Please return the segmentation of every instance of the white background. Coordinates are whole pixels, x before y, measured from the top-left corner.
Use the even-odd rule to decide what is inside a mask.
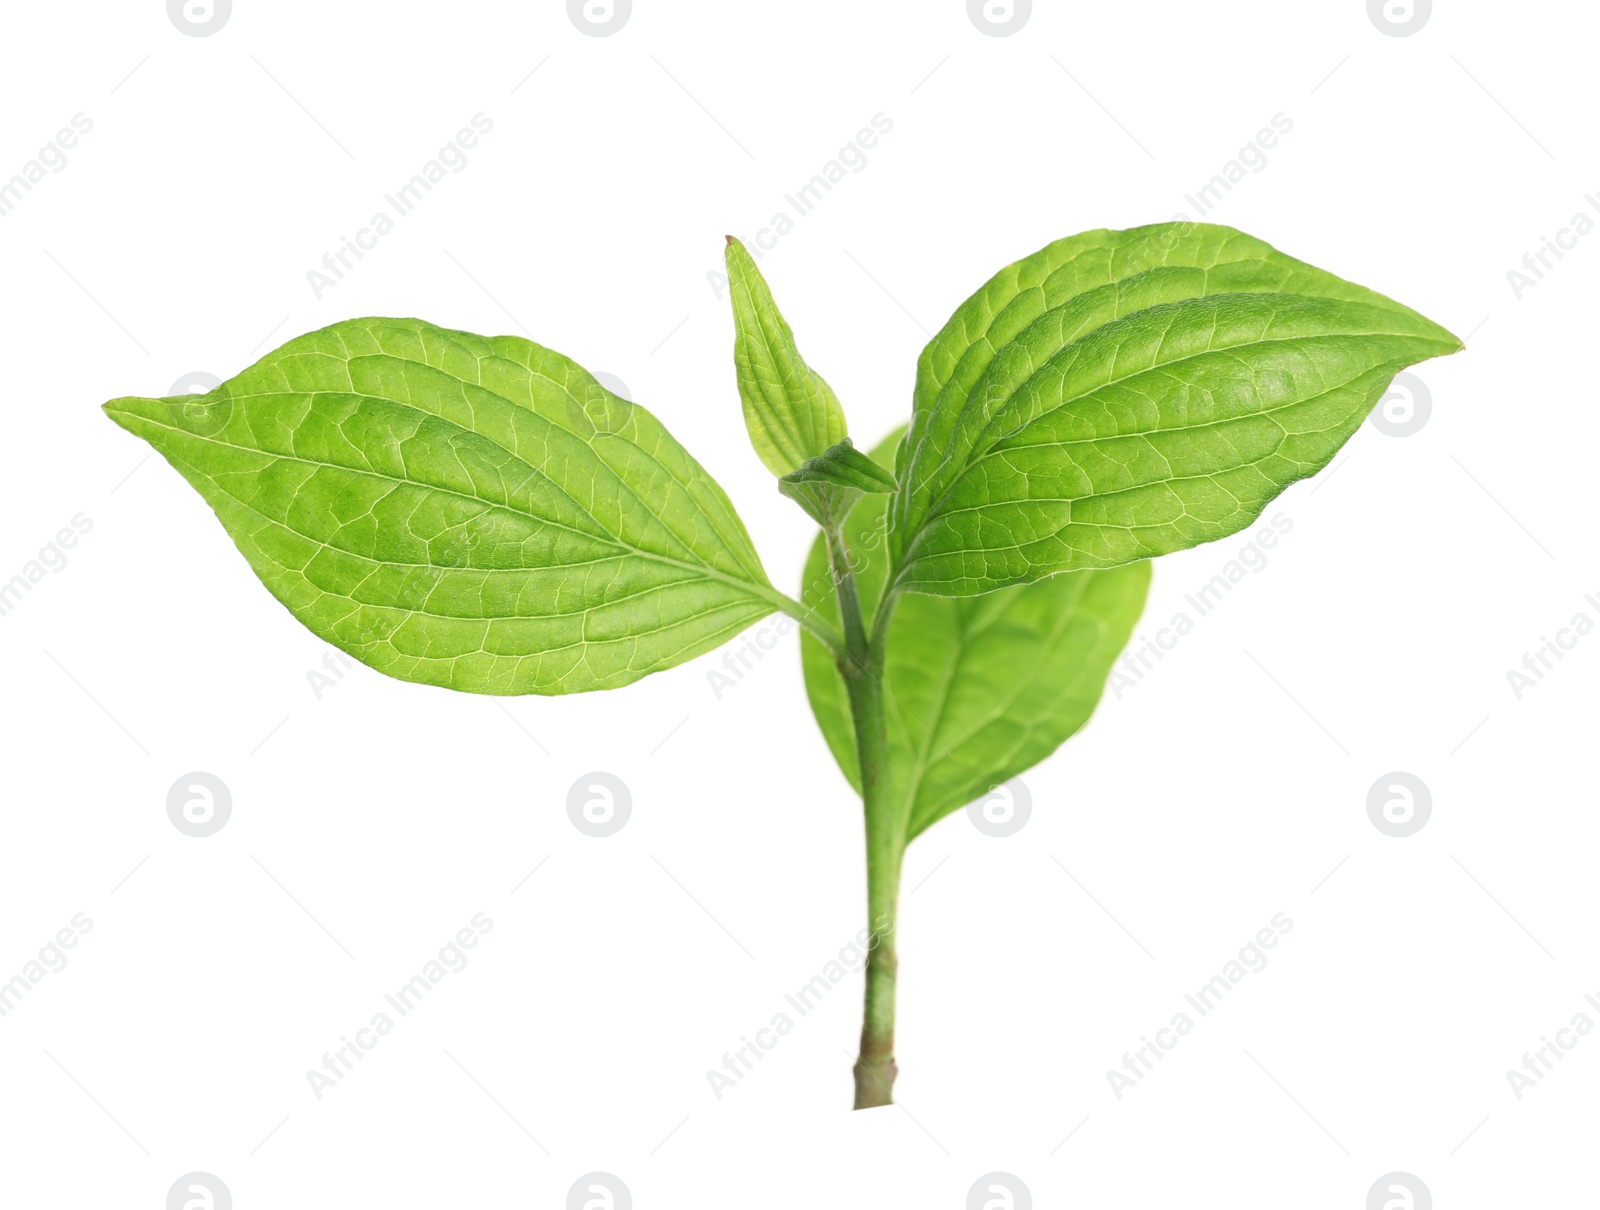
[[[554,0],[441,5],[241,0],[214,36],[180,34],[158,0],[7,7],[0,97],[0,179],[82,111],[94,128],[0,223],[6,384],[0,580],[17,573],[79,512],[94,526],[1,622],[6,783],[0,853],[0,980],[12,977],[79,911],[94,928],[0,1023],[0,1203],[158,1209],[180,1173],[215,1173],[240,1207],[561,1206],[580,1173],[613,1172],[648,1207],[961,1206],[980,1173],[1014,1173],[1039,1205],[1360,1208],[1381,1173],[1415,1173],[1442,1208],[1589,1204],[1600,1040],[1590,1035],[1519,1102],[1504,1074],[1597,995],[1593,635],[1518,701],[1505,674],[1600,591],[1593,539],[1593,320],[1600,238],[1585,239],[1519,300],[1506,274],[1600,189],[1593,138],[1591,7],[1442,2],[1415,36],[1381,34],[1359,1],[1038,5],[1013,37],[981,34],[959,1],[788,5],[639,2],[614,37],[586,37]],[[865,923],[860,810],[808,715],[792,636],[719,701],[707,682],[716,654],[608,695],[498,701],[399,683],[357,666],[317,699],[307,680],[327,651],[265,592],[195,492],[98,409],[118,394],[162,395],[191,370],[229,376],[289,337],[353,315],[417,315],[470,331],[522,332],[624,382],[730,491],[778,584],[793,589],[811,534],[748,447],[733,385],[729,310],[709,279],[728,231],[750,238],[878,112],[894,129],[761,263],[810,360],[834,385],[862,442],[906,419],[916,354],[956,304],[1000,266],[1068,233],[1169,219],[1278,112],[1294,128],[1208,216],[1409,304],[1469,339],[1465,354],[1421,367],[1434,412],[1405,439],[1364,426],[1335,465],[1275,503],[1294,523],[1269,559],[1155,669],[1028,778],[1034,816],[1003,841],[951,816],[910,849],[901,929],[900,1106],[849,1112],[861,979],[854,975],[718,1101],[705,1076]],[[1270,958],[1120,1101],[1105,1077],[1278,911],[1295,921]],[[316,299],[306,274],[479,111],[494,130],[345,280]],[[319,1102],[305,1077],[479,911],[495,926],[439,988]],[[1168,621],[1247,537],[1160,560],[1142,634]],[[626,781],[634,813],[620,834],[595,841],[567,821],[568,787],[594,769]],[[1418,835],[1393,840],[1367,819],[1367,789],[1395,769],[1424,779],[1434,812]],[[168,787],[195,769],[225,781],[234,810],[218,835],[192,840],[167,820]]]

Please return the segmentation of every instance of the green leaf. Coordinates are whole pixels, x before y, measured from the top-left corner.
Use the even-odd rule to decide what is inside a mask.
[[[844,517],[863,493],[897,492],[898,486],[892,474],[866,454],[856,449],[847,437],[820,455],[810,459],[778,481],[781,494],[796,500],[810,516],[825,528],[831,527],[835,519]]]
[[[648,411],[605,390],[573,361],[527,340],[450,331],[411,318],[348,320],[295,339],[204,397],[115,399],[104,406],[114,421],[152,444],[204,496],[256,573],[279,600],[317,635],[382,672],[405,680],[488,694],[552,694],[618,687],[706,652],[782,605],[725,493]]]
[[[911,595],[900,598],[889,629],[884,674],[891,779],[908,823],[907,839],[1043,759],[1087,722],[1101,696],[1107,678],[1143,608],[1150,574],[1148,561],[1111,569],[1070,573],[969,598]],[[860,792],[856,741],[844,680],[826,647],[802,634],[802,657],[807,690],[816,718],[843,773]],[[884,539],[885,496],[862,497],[845,524],[863,606],[870,616],[881,599],[889,565]],[[802,602],[835,619],[839,610],[820,537],[807,560]],[[900,435],[896,432],[872,453],[887,465]]]
[[[765,466],[776,476],[783,477],[845,439],[847,431],[843,409],[831,388],[800,356],[791,328],[778,310],[768,286],[747,249],[730,235],[727,239],[726,260],[735,328],[735,362],[738,387],[750,439]]]
[[[900,451],[891,547],[899,588],[946,595],[979,593],[1072,570],[1112,567],[1222,538],[1247,526],[1287,485],[1318,472],[1355,431],[1401,368],[1463,347],[1448,331],[1389,299],[1295,260],[1232,228],[1178,222],[1118,232],[1096,231],[1062,240],[1003,270],[959,308],[920,357],[912,423]]]
[[[809,459],[799,468],[782,477],[780,482],[786,484],[817,483],[834,485],[868,493],[895,492],[899,486],[891,472],[868,455],[856,449],[847,437],[820,455]]]

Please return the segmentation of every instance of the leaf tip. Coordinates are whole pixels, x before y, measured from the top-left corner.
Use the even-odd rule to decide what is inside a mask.
[[[102,404],[101,409],[110,419],[123,427],[127,427],[126,421],[138,413],[138,405],[149,402],[144,397],[126,396],[112,399]]]
[[[1441,339],[1447,346],[1439,352],[1428,354],[1428,358],[1452,356],[1465,350],[1466,346],[1464,340],[1451,331],[1436,323],[1429,321]]]
[[[746,246],[734,235],[725,235],[724,258],[730,274],[737,273],[746,278],[752,275],[759,278],[759,270],[755,269],[754,260]]]

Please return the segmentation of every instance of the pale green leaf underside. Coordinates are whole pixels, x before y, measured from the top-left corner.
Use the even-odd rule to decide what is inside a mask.
[[[1139,562],[1108,570],[1071,573],[970,598],[913,595],[900,598],[889,633],[884,677],[891,783],[908,821],[907,839],[1048,756],[1089,720],[1109,674],[1144,606],[1150,564]],[[817,720],[843,773],[860,792],[856,743],[844,682],[828,650],[808,635],[801,635],[806,688]],[[880,599],[889,566],[881,536],[886,497],[872,495],[859,501],[845,526],[850,545],[862,558],[857,583],[869,616]],[[823,544],[819,539],[807,562],[802,602],[835,619],[838,612]],[[873,454],[887,465],[899,435],[892,435]]]
[[[729,237],[725,255],[735,328],[735,362],[737,385],[750,438],[764,465],[780,479],[844,439],[847,431],[844,412],[830,385],[801,358],[791,328],[778,309],[769,288],[751,256],[741,243]]]
[[[485,338],[408,319],[348,320],[294,339],[205,397],[113,400],[105,409],[120,425],[148,441],[203,495],[262,581],[313,632],[371,666],[401,679],[490,694],[552,694],[617,687],[704,653],[773,611],[781,599],[771,588],[743,525],[720,487],[647,410],[611,394],[569,359],[519,337]]]
[[[900,586],[920,592],[963,596],[1077,569],[1110,567],[1222,538],[1248,525],[1283,488],[1318,471],[1358,427],[1400,368],[1461,348],[1453,335],[1402,305],[1288,257],[1233,229],[1199,224],[1165,224],[1122,232],[1094,231],[1058,242],[1000,272],[958,310],[920,357],[912,425],[897,456],[899,494],[890,541]]]

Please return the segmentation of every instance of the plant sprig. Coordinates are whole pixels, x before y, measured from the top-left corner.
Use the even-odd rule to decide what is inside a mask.
[[[1279,492],[1326,466],[1405,366],[1460,350],[1461,341],[1415,312],[1223,226],[1175,223],[1071,236],[1001,270],[963,304],[920,355],[909,425],[866,453],[854,446],[836,393],[805,361],[753,258],[730,236],[726,252],[734,319],[736,383],[752,445],[782,491],[819,524],[799,601],[773,587],[731,500],[649,411],[610,392],[573,361],[528,340],[451,331],[414,319],[350,319],[294,339],[204,396],[114,399],[104,407],[115,422],[149,442],[202,494],[266,587],[316,635],[394,678],[483,694],[559,694],[616,688],[706,653],[777,610],[799,620],[807,696],[839,768],[864,801],[871,930],[861,1050],[854,1070],[857,1108],[890,1103],[893,1084],[899,881],[906,846],[929,826],[1042,760],[1087,722],[1144,605],[1152,558],[1232,535],[1252,523]]]

